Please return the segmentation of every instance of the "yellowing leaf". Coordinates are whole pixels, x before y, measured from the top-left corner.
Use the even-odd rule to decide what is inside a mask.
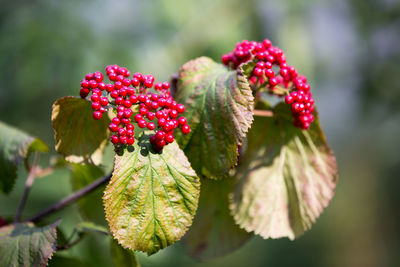
[[[287,237],[293,239],[309,229],[330,201],[333,196],[338,177],[337,167],[335,158],[326,141],[317,118],[308,131],[303,131],[293,126],[289,106],[280,103],[274,110],[275,117],[257,117],[248,135],[248,147],[243,156],[243,162],[235,175],[238,181],[232,196],[231,210],[237,223],[248,231],[253,231],[265,238],[274,238]]]
[[[102,153],[107,143],[109,134],[108,127],[110,120],[105,112],[102,119],[98,120],[94,120],[92,117],[93,112],[91,108],[90,102],[80,98],[74,97],[64,97],[59,99],[53,104],[52,119],[52,123],[55,134],[56,151],[63,155],[69,161],[77,163],[85,162],[97,164],[101,162]]]
[[[109,184],[106,188],[103,197],[107,221],[114,236],[123,247],[141,251],[151,254],[176,242],[181,238],[191,224],[197,208],[200,188],[200,182],[184,154],[175,142],[163,148],[162,153],[158,153],[153,150],[149,141],[149,135],[143,134],[135,143],[132,149],[126,149],[122,155],[116,155],[113,174]]]
[[[175,97],[176,101],[185,105],[186,109],[184,114],[191,128],[191,134],[177,136],[177,140],[197,173],[212,178],[221,178],[226,176],[231,168],[236,164],[238,153],[237,147],[241,144],[253,120],[252,110],[253,106],[253,96],[247,80],[242,70],[230,71],[224,66],[206,57],[202,57],[190,61],[184,65],[179,72],[177,87]]]

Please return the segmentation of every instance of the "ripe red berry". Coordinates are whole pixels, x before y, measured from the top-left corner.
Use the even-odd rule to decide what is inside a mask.
[[[132,137],[128,137],[127,142],[128,145],[133,145],[135,140],[133,136]]]
[[[166,143],[172,143],[174,140],[174,136],[171,134],[167,134],[169,135],[166,135],[165,139]]]
[[[94,111],[93,114],[93,118],[96,120],[98,120],[102,118],[102,113],[99,111]]]
[[[110,123],[109,126],[110,131],[115,132],[118,130],[118,125],[114,123]]]
[[[137,123],[139,128],[145,128],[147,126],[147,122],[143,119],[139,120]]]
[[[187,125],[183,125],[181,129],[182,133],[184,134],[188,134],[190,132],[190,128],[189,125],[185,124]]]
[[[117,135],[112,135],[111,138],[110,137],[112,143],[115,144],[119,143],[119,139]]]
[[[156,126],[155,125],[153,122],[149,122],[147,125],[147,128],[150,130],[154,130]]]
[[[91,106],[93,110],[99,110],[101,106],[102,105],[98,102],[92,102]]]
[[[91,101],[96,102],[100,101],[100,96],[96,94],[92,94],[91,99]]]
[[[182,104],[177,104],[176,109],[178,113],[183,113],[185,110],[185,106]]]
[[[100,103],[103,107],[104,106],[108,105],[108,98],[106,97],[101,97],[100,99]]]
[[[183,125],[187,124],[187,121],[185,117],[182,117],[178,118],[178,121],[179,125]]]

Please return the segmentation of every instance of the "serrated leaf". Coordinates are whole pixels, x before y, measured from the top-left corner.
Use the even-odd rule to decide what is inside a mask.
[[[111,241],[111,251],[112,259],[116,267],[139,267],[141,266],[135,255],[133,251],[124,248],[119,245],[117,240],[113,239]]]
[[[17,165],[22,161],[28,158],[30,153],[34,151],[47,152],[48,148],[46,144],[40,140],[29,135],[15,128],[0,122],[0,192],[9,193],[12,189],[15,183],[17,175]]]
[[[319,124],[318,117],[309,130],[305,132],[293,126],[289,105],[281,104],[274,109],[275,117],[257,117],[248,135],[248,147],[243,157],[243,163],[238,169],[236,176],[238,181],[232,196],[231,210],[237,223],[248,231],[253,231],[265,238],[277,238],[286,237],[293,239],[309,229],[330,201],[333,196],[338,177],[336,161],[332,151],[328,145]]]
[[[241,69],[230,71],[224,66],[206,57],[202,57],[188,62],[180,69],[175,100],[185,105],[186,109],[184,114],[191,128],[191,133],[186,135],[179,135],[177,139],[180,146],[184,151],[196,172],[210,178],[221,178],[226,176],[231,168],[236,164],[238,153],[237,147],[241,144],[253,120],[252,112],[254,99],[246,77]]]
[[[57,243],[56,238],[56,227],[58,222],[41,228],[36,228],[33,224],[29,223],[11,225],[0,228],[0,267],[35,266],[46,266],[48,260],[52,255],[56,248]]]
[[[102,225],[106,225],[104,210],[102,204],[102,198],[105,185],[100,187],[90,194],[83,198],[78,201],[79,209],[83,217],[88,220],[95,222]],[[103,170],[99,167],[95,165],[89,164],[83,164],[69,163],[68,165],[72,172],[72,185],[74,190],[78,190],[88,185],[93,182],[100,177],[104,175]]]
[[[123,155],[116,155],[113,175],[104,193],[104,202],[106,217],[113,235],[123,247],[141,251],[151,254],[176,242],[181,238],[191,224],[197,208],[200,186],[200,182],[190,164],[182,151],[175,142],[166,146],[161,153],[155,152],[149,142],[150,135],[143,134],[130,150],[125,150]]]
[[[227,254],[237,249],[245,243],[252,235],[248,233],[235,224],[234,220],[230,213],[228,195],[232,192],[234,179],[229,178],[217,181],[209,179],[202,179],[201,192],[199,203],[199,207],[192,225],[187,234],[183,237],[184,244],[192,257],[201,260],[206,260]]]
[[[52,119],[52,123],[55,134],[56,151],[63,155],[68,161],[79,163],[83,162],[92,163],[98,165],[101,161],[101,157],[109,137],[108,126],[110,122],[109,117],[104,114],[103,118],[99,120],[94,120],[92,117],[93,112],[89,101],[80,98],[68,96],[59,99],[53,104]]]

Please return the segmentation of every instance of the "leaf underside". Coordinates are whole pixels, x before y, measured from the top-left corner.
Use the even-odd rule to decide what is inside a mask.
[[[192,225],[183,239],[186,248],[192,257],[201,260],[208,260],[215,257],[222,256],[231,252],[243,245],[252,235],[239,227],[235,222],[229,211],[229,202],[228,195],[233,190],[233,178],[229,178],[217,181],[209,179],[202,179],[201,192],[199,203],[199,207]]]
[[[93,112],[89,101],[76,97],[67,96],[59,99],[53,104],[52,119],[52,123],[55,134],[56,151],[63,155],[69,161],[77,163],[83,163],[81,162],[92,163],[98,165],[101,161],[102,154],[107,143],[109,135],[108,127],[110,120],[105,114],[101,120],[94,120],[92,117]]]
[[[17,167],[19,163],[28,158],[30,153],[34,151],[47,152],[49,148],[42,141],[31,136],[15,128],[0,122],[0,192],[9,193],[12,189],[15,183],[17,176]]]
[[[230,169],[236,164],[238,155],[238,147],[242,142],[253,120],[252,112],[254,99],[247,80],[242,70],[230,71],[224,66],[206,57],[201,57],[184,64],[179,72],[176,95],[174,97],[177,102],[184,104],[186,108],[185,115],[191,128],[191,133],[186,135],[178,134],[177,139],[180,146],[184,151],[196,172],[200,175],[216,179],[226,177]]]
[[[308,131],[304,131],[292,126],[292,120],[289,107],[283,103],[274,108],[275,117],[257,117],[248,135],[248,147],[243,156],[243,163],[238,169],[236,175],[237,183],[231,197],[231,211],[236,221],[242,228],[260,235],[265,238],[277,238],[286,237],[293,239],[309,229],[333,197],[338,175],[336,160],[326,141],[317,117]]]
[[[136,141],[133,147],[126,149],[122,155],[116,155],[113,175],[104,193],[103,199],[105,208],[106,217],[113,235],[123,247],[141,251],[151,254],[176,242],[181,238],[191,224],[197,208],[200,188],[200,182],[184,154],[175,142],[165,147],[161,153],[155,152],[149,142],[150,135],[144,134]]]
[[[29,223],[11,225],[0,228],[0,267],[35,266],[46,266],[48,260],[54,252],[57,244],[56,237],[56,227],[57,223],[42,228],[38,228]]]

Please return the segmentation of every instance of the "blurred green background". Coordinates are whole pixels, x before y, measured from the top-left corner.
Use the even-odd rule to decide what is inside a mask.
[[[192,260],[179,242],[151,257],[138,253],[142,266],[400,266],[400,211],[398,207],[400,179],[400,0],[318,0],[227,1],[206,0],[190,1],[166,0],[148,1],[128,0],[106,1],[77,0],[61,1],[47,0],[11,1],[1,0],[0,5],[0,119],[43,139],[53,148],[54,143],[50,120],[52,103],[58,98],[67,95],[78,95],[80,81],[85,73],[101,70],[108,64],[120,64],[132,70],[155,75],[157,81],[167,80],[184,62],[204,54],[218,61],[222,54],[231,50],[235,43],[244,39],[261,40],[267,37],[285,51],[289,62],[309,78],[327,138],[337,157],[340,176],[334,199],[311,230],[297,240],[266,240],[256,237],[232,254],[203,263]],[[73,191],[67,170],[58,170],[53,175],[36,180],[23,216],[32,215]],[[80,261],[83,266],[112,266],[108,245],[109,239],[93,233],[79,245],[55,258],[49,266],[79,266],[60,257],[71,257]],[[21,168],[16,188],[8,197],[0,195],[0,215],[7,217],[14,214],[23,188],[25,173]],[[63,216],[61,229],[67,236],[75,223],[82,219],[74,205],[48,218],[49,222]],[[108,150],[108,165],[104,168],[111,169],[112,151]]]

